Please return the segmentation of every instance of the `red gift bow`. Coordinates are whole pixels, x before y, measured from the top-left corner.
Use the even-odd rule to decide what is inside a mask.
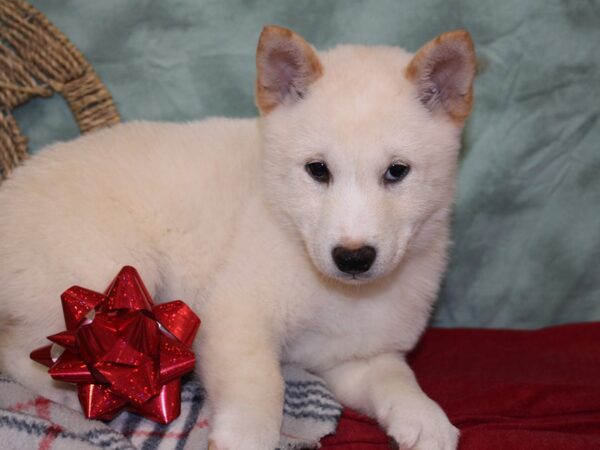
[[[64,292],[61,297],[67,330],[47,338],[54,343],[31,352],[30,358],[49,367],[49,374],[56,380],[77,383],[79,399],[86,417],[93,419],[110,420],[125,408],[157,422],[167,424],[180,415],[180,402],[181,376],[193,370],[195,360],[194,353],[189,349],[200,326],[200,318],[183,302],[178,300],[153,306],[152,300],[137,271],[133,267],[124,266],[103,295],[76,285]],[[53,354],[65,348],[58,358]]]

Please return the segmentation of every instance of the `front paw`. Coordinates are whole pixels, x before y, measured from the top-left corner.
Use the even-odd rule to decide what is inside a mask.
[[[214,419],[209,441],[209,450],[272,450],[276,448],[279,442],[280,436],[281,419],[277,414],[259,413],[254,409],[244,408],[235,413],[217,414]]]
[[[390,410],[388,433],[397,443],[400,449],[423,450],[456,450],[460,431],[451,424],[443,410],[432,400],[424,396],[417,395],[411,398],[403,399],[402,404],[397,405]]]

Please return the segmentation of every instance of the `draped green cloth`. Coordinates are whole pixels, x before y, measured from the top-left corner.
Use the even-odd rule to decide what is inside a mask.
[[[262,26],[271,23],[293,28],[321,50],[342,43],[401,45],[412,52],[441,32],[463,27],[472,33],[484,69],[476,80],[474,112],[466,127],[453,229],[454,244],[449,268],[433,323],[446,326],[536,327],[555,323],[600,320],[600,0],[413,0],[278,1],[206,0],[37,0],[31,2],[43,12],[82,50],[113,94],[124,120],[141,119],[185,121],[214,116],[255,116],[253,98],[255,45]],[[37,100],[19,109],[16,115],[34,151],[50,142],[74,137],[79,133],[62,99]]]

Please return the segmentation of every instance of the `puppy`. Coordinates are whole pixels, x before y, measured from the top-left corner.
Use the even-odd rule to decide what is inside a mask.
[[[282,418],[283,383],[279,362],[295,363],[323,377],[341,402],[375,418],[403,448],[454,450],[459,435],[438,405],[421,391],[404,357],[415,345],[425,327],[444,272],[461,130],[471,110],[475,57],[469,33],[461,30],[442,34],[413,55],[395,47],[341,46],[319,54],[295,32],[271,25],[261,32],[257,53],[256,103],[261,114],[259,119],[214,119],[184,124],[132,122],[51,146],[28,160],[0,189],[0,370],[50,399],[77,407],[74,391],[51,383],[43,368],[28,360],[29,351],[44,343],[46,335],[64,329],[59,294],[74,283],[101,291],[123,264],[136,266],[156,299],[182,298],[202,316],[203,324],[196,345],[201,375],[214,409],[211,434],[212,448],[232,450],[264,450],[276,447]]]

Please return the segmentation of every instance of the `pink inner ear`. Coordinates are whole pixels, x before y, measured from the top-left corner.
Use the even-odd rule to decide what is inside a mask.
[[[419,99],[423,105],[433,112],[443,112],[458,124],[462,124],[470,112],[472,104],[472,85],[475,69],[475,57],[472,42],[467,32],[460,30],[453,32],[445,33],[424,46],[415,56],[407,68],[407,76],[416,86]]]
[[[466,65],[463,57],[458,54],[453,54],[449,55],[444,55],[444,59],[434,61],[427,74],[423,83],[422,100],[425,105],[432,109],[437,102],[446,103],[454,97],[464,95],[468,89],[468,74],[465,69]]]
[[[457,89],[464,85],[465,76],[464,69],[464,62],[459,57],[454,59],[442,60],[436,64],[436,68],[432,74],[432,79],[437,86],[456,86]]]
[[[268,57],[267,66],[264,74],[265,78],[265,82],[271,91],[278,92],[280,102],[289,94],[298,94],[301,99],[300,88],[296,86],[303,77],[302,74],[302,66],[298,59],[298,55],[294,52],[292,48],[284,48],[271,51]]]
[[[262,114],[267,114],[278,105],[282,103],[287,99],[298,100],[304,97],[310,85],[322,75],[322,66],[315,52],[310,45],[299,36],[290,30],[279,27],[269,26],[264,29],[259,40],[257,52],[257,67],[256,102]]]

